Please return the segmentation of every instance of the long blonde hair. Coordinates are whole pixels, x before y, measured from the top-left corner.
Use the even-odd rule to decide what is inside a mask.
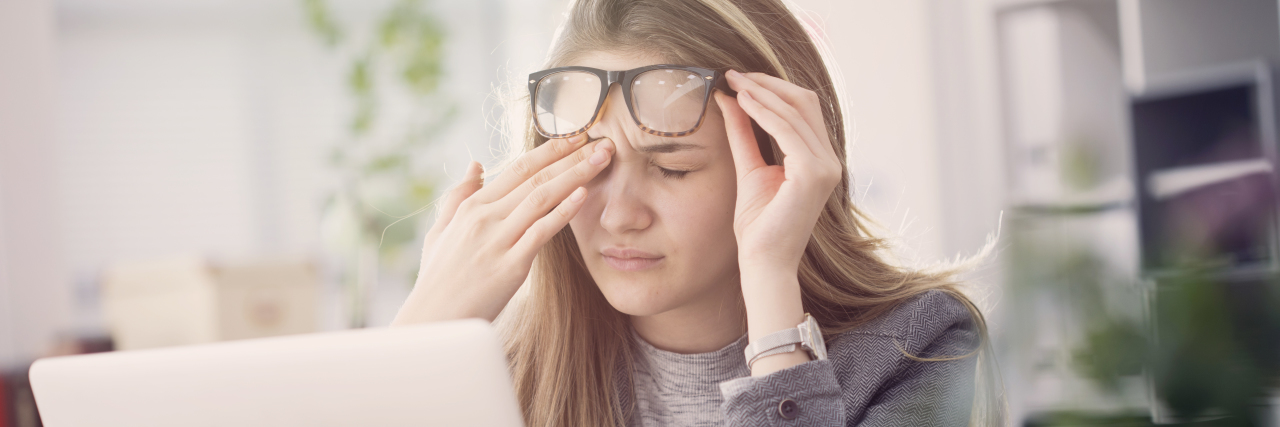
[[[618,375],[630,375],[632,360],[629,318],[609,304],[589,274],[570,227],[565,227],[540,251],[527,282],[495,322],[504,337],[518,397],[526,423],[531,426],[590,426],[623,425],[635,408],[623,407],[616,392],[617,385],[632,383]],[[672,63],[771,74],[818,93],[829,137],[839,157],[847,159],[845,123],[837,92],[818,47],[782,0],[575,0],[548,59],[547,67],[563,66],[580,53],[595,51],[628,51],[658,56]],[[925,359],[907,355],[921,361],[952,360],[965,357],[979,357],[971,424],[1002,424],[1003,408],[983,315],[958,288],[955,268],[920,270],[898,267],[881,259],[888,242],[873,235],[865,215],[852,203],[847,163],[844,176],[829,198],[798,268],[804,309],[814,315],[828,338],[859,326],[887,312],[900,303],[930,290],[942,290],[967,306],[979,330],[981,345],[972,353],[949,358]],[[545,142],[525,116],[521,122],[524,139],[512,147],[508,160]],[[765,162],[776,165],[783,154],[775,140],[757,129],[757,135]],[[508,108],[508,113],[528,106],[524,104]]]

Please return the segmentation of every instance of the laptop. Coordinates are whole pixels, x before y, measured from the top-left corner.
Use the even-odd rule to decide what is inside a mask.
[[[38,359],[30,371],[31,386],[45,427],[194,426],[523,426],[505,356],[495,330],[484,320],[474,319],[392,328],[354,330],[215,343],[189,346]]]

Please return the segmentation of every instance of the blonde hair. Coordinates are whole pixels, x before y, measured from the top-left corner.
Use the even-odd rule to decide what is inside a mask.
[[[528,280],[495,322],[504,337],[518,398],[528,426],[587,426],[624,425],[634,408],[622,406],[616,391],[621,375],[630,375],[633,361],[629,318],[609,304],[589,274],[570,227],[565,227],[539,252]],[[672,63],[771,74],[818,93],[828,134],[838,156],[846,160],[845,122],[836,89],[819,50],[821,46],[781,0],[575,0],[548,58],[548,68],[570,63],[577,54],[593,51],[621,51],[655,55]],[[848,165],[844,164],[844,175],[822,211],[798,269],[804,309],[815,316],[828,338],[867,323],[907,300],[931,290],[942,290],[967,306],[978,329],[981,344],[969,354],[929,359],[906,355],[924,362],[976,357],[979,363],[971,425],[1003,424],[1004,413],[983,315],[960,290],[954,277],[960,267],[925,270],[909,269],[893,265],[880,257],[889,245],[867,228],[867,217],[852,203]],[[513,145],[507,161],[547,141],[533,130],[526,112],[521,122],[524,139]],[[757,138],[766,163],[777,164],[783,153],[773,139],[757,128]],[[527,110],[527,96],[507,112]]]

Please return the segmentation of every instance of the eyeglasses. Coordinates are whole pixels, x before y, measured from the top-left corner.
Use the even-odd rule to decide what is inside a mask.
[[[696,132],[703,120],[712,89],[718,88],[732,96],[737,94],[729,88],[722,72],[698,67],[661,64],[620,71],[609,71],[586,67],[575,66],[554,68],[529,74],[529,88],[535,127],[540,134],[549,138],[566,138],[584,132],[599,119],[599,114],[612,84],[619,83],[630,114],[637,126],[648,133],[665,137],[685,136]]]

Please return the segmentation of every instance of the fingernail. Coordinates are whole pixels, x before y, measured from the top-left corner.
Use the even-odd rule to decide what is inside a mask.
[[[594,149],[594,153],[589,160],[593,164],[599,165],[603,163],[609,154],[610,149],[613,147],[613,143],[611,139],[606,139],[597,144]]]
[[[732,69],[731,69],[726,73],[729,75],[735,77],[743,77],[743,75],[737,71]]]
[[[569,142],[576,144],[583,142],[586,138],[588,136],[584,133],[570,137]]]
[[[606,159],[608,155],[607,151],[603,150],[598,150],[593,154],[589,160],[592,164],[599,165],[603,163]]]
[[[583,200],[585,190],[581,187],[579,187],[571,194],[570,199],[571,201],[576,202]]]
[[[748,100],[752,102],[756,102],[755,101],[748,92],[744,90],[745,91],[740,91],[738,92],[738,96],[740,99],[744,99]]]

